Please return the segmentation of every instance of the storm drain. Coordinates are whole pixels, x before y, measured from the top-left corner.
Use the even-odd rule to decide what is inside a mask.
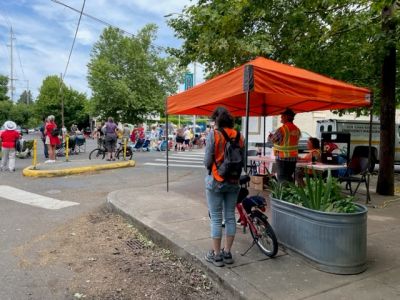
[[[129,246],[132,250],[140,250],[144,248],[144,245],[140,240],[134,239],[130,240],[129,239],[126,243],[128,247]]]

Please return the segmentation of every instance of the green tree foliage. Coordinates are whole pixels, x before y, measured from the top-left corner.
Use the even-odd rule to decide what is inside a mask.
[[[33,107],[24,103],[19,103],[17,104],[13,104],[11,109],[9,118],[18,124],[21,128],[25,128],[32,127],[30,121],[30,120],[33,116]]]
[[[49,115],[54,115],[58,124],[61,125],[61,96],[64,99],[64,123],[67,128],[74,123],[80,125],[81,127],[87,124],[89,117],[87,111],[85,110],[88,101],[85,94],[77,92],[77,91],[67,87],[63,82],[62,85],[62,89],[60,89],[61,85],[60,78],[56,75],[48,76],[43,82],[39,90],[39,94],[35,104],[35,111],[40,120]],[[62,95],[61,95],[60,90],[62,91]]]
[[[8,120],[9,120],[11,109],[12,111],[13,103],[10,101],[0,101],[0,127],[3,126],[4,122]]]
[[[398,77],[396,51],[399,41],[398,21],[400,16],[397,2],[393,0],[282,0],[234,0],[230,1],[216,0],[199,0],[197,4],[186,7],[179,16],[169,19],[169,25],[176,31],[176,36],[184,40],[182,49],[169,49],[170,53],[179,58],[182,66],[194,61],[204,63],[211,77],[226,71],[258,56],[262,56],[301,67],[358,85],[370,87],[374,92],[374,114],[380,114],[382,126],[380,151],[382,160],[380,166],[377,191],[381,194],[393,194],[394,188],[393,166],[394,158],[394,109],[400,100],[396,92],[395,82]],[[357,110],[358,114],[369,111]]]
[[[22,104],[22,103],[27,104],[33,104],[33,98],[31,92],[32,91],[28,91],[24,90],[22,94],[20,96],[17,102],[17,103]]]
[[[0,102],[3,101],[8,101],[10,100],[8,96],[7,97],[8,89],[8,77],[3,75],[0,75]]]
[[[134,37],[124,36],[119,30],[111,28],[105,29],[99,40],[92,49],[91,60],[88,65],[88,81],[92,91],[92,115],[104,118],[111,116],[120,121],[134,123],[141,122],[150,114],[161,113],[164,109],[164,102],[167,95],[176,92],[178,79],[182,75],[176,64],[175,59],[159,56],[160,50],[153,45],[157,27],[151,24],[146,26]]]
[[[384,39],[381,28],[381,5],[375,4],[382,1],[373,1],[360,0],[239,0],[229,1],[216,0],[212,1],[201,1],[184,9],[182,14],[170,19],[168,23],[176,31],[176,36],[184,40],[182,49],[169,49],[170,53],[179,58],[182,65],[187,65],[194,60],[204,64],[211,77],[229,70],[259,56],[267,57],[284,63],[288,63],[355,84],[373,88],[379,104],[380,77]]]

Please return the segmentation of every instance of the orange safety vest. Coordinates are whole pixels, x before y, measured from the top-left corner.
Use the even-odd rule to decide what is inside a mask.
[[[298,144],[301,134],[300,129],[291,122],[287,122],[281,126],[278,130],[280,131],[282,138],[279,144],[274,144],[274,153],[276,157],[283,158],[290,158],[298,156]]]
[[[217,130],[214,130],[214,162],[212,166],[212,172],[214,179],[220,182],[224,182],[224,178],[223,178],[218,174],[217,165],[219,165],[223,162],[224,158],[224,153],[226,142],[226,141],[222,133]],[[236,138],[237,132],[235,129],[229,128],[224,128],[225,132],[226,132],[230,139],[232,139]],[[239,144],[241,148],[242,147],[244,146],[244,141],[242,136],[240,136]]]

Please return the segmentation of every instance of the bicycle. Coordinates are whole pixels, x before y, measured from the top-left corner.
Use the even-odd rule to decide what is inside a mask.
[[[248,175],[242,175],[239,181],[240,185],[240,189],[236,205],[236,208],[239,214],[240,219],[239,220],[244,232],[248,226],[253,239],[252,245],[241,255],[243,256],[256,244],[264,254],[270,257],[274,257],[278,251],[278,241],[272,227],[268,222],[268,218],[264,213],[266,209],[266,203],[265,198],[258,196],[252,196],[248,197],[249,192],[247,188],[250,178]]]
[[[96,148],[89,153],[89,160],[96,159],[104,159],[107,152],[108,152],[104,145],[104,140],[99,140],[99,143],[98,148]],[[119,160],[121,155],[121,158],[123,158],[124,148],[123,150],[123,145],[120,141],[118,144],[119,144],[115,151],[115,157]],[[133,152],[131,148],[127,146],[126,151],[126,159],[131,160],[133,156]]]

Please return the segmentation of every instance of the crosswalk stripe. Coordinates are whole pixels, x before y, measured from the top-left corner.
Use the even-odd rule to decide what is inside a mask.
[[[173,156],[186,157],[204,157],[204,153],[202,154],[190,154],[176,153],[173,153],[169,154],[169,157]],[[164,156],[166,156],[165,154]]]
[[[188,157],[174,156],[169,156],[169,158],[176,159],[187,160],[202,161],[205,159],[203,158]]]
[[[183,161],[175,159],[170,159],[167,161],[172,162],[176,162],[189,163],[189,161]],[[202,161],[192,160],[194,161],[190,161],[190,163],[200,164],[204,163]],[[155,161],[159,161],[166,162],[166,159],[155,159]]]
[[[63,201],[48,197],[26,191],[9,186],[4,185],[0,185],[0,198],[2,198],[33,206],[54,210],[76,205],[80,205],[77,202]]]
[[[199,168],[204,168],[204,166],[200,165],[191,165],[175,164],[169,164],[169,166],[176,167],[182,167]],[[144,163],[144,165],[153,166],[159,166],[166,167],[166,164],[164,163]]]

